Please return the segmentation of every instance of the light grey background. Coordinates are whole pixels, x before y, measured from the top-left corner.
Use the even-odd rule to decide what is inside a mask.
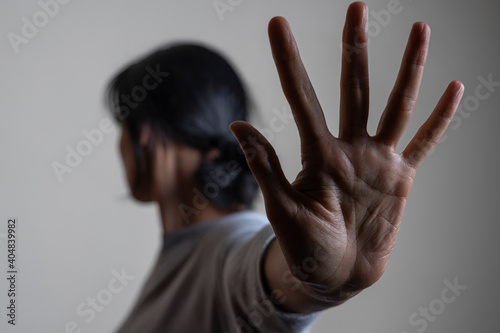
[[[256,127],[265,127],[274,109],[289,109],[281,90],[269,47],[266,25],[272,16],[281,15],[288,19],[298,42],[304,62],[325,112],[330,130],[337,135],[342,30],[349,1],[243,1],[220,19],[211,1],[134,1],[130,0],[70,1],[31,39],[15,53],[7,37],[8,32],[21,33],[24,16],[30,20],[41,9],[36,0],[2,1],[0,8],[1,29],[0,124],[0,261],[1,277],[6,275],[6,245],[4,236],[7,218],[13,216],[19,219],[18,250],[18,325],[14,328],[6,323],[7,281],[0,278],[0,332],[64,332],[65,324],[74,320],[84,332],[111,332],[123,320],[148,274],[160,244],[159,216],[155,205],[141,205],[125,198],[127,187],[118,148],[118,130],[105,134],[103,139],[72,173],[65,174],[60,183],[50,164],[55,161],[64,163],[67,145],[74,149],[84,137],[81,131],[98,128],[100,120],[108,117],[103,105],[103,89],[110,77],[126,63],[167,42],[181,40],[202,41],[224,52],[237,67],[255,98],[262,118]],[[500,86],[474,110],[457,115],[446,137],[419,169],[408,203],[398,241],[385,274],[379,282],[343,305],[325,311],[313,326],[312,332],[417,332],[423,325],[411,326],[408,318],[422,307],[437,306],[447,279],[469,287],[425,328],[425,332],[498,332],[499,267],[499,171],[498,149]],[[497,1],[433,0],[401,0],[398,12],[382,25],[370,14],[373,27],[369,48],[371,84],[371,108],[369,130],[373,133],[394,82],[412,22],[425,20],[432,28],[431,45],[418,102],[411,122],[399,147],[400,151],[431,112],[448,83],[456,78],[466,85],[465,97],[472,103],[481,77],[500,82],[499,5]],[[80,303],[99,294],[113,277],[112,270],[122,270],[135,277],[89,324],[75,312]],[[299,140],[295,125],[291,124],[272,138],[287,175],[291,181],[299,170]],[[367,0],[368,7],[377,13],[388,8],[389,0]]]

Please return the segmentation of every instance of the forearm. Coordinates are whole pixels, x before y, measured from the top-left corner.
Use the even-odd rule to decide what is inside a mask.
[[[269,290],[279,301],[279,307],[286,311],[300,313],[307,313],[319,311],[341,304],[347,300],[360,292],[360,290],[350,290],[346,285],[333,290],[327,291],[318,286],[311,285],[303,281],[307,279],[308,274],[307,270],[299,267],[294,268],[294,275],[290,270],[277,240],[275,238],[266,250],[263,266],[264,270],[265,282]]]

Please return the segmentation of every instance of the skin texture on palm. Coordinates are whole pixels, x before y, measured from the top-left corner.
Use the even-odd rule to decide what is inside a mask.
[[[264,136],[248,123],[240,121],[232,123],[230,128],[240,143],[264,196],[266,212],[277,238],[267,250],[264,262],[265,281],[271,290],[278,290],[284,295],[282,308],[295,312],[311,312],[338,305],[376,282],[384,272],[396,240],[407,200],[417,169],[442,136],[453,116],[464,92],[463,84],[458,81],[451,82],[432,113],[401,154],[395,151],[398,142],[407,126],[417,99],[429,45],[430,29],[426,23],[418,22],[413,25],[397,79],[379,123],[376,134],[371,137],[366,130],[369,105],[369,89],[367,43],[368,8],[363,2],[355,2],[348,7],[343,35],[343,50],[341,80],[339,136],[335,137],[328,130],[323,112],[299,55],[298,49],[287,21],[281,17],[275,17],[270,21],[268,29],[272,52],[284,93],[291,107],[301,140],[302,169],[291,184],[285,177],[274,149]],[[327,260],[317,261],[318,266],[307,274],[297,274],[293,269],[314,256],[319,247]],[[290,270],[301,288],[292,290],[284,277]]]

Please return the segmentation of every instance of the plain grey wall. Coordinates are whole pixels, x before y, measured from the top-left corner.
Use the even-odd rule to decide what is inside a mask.
[[[220,18],[214,8],[213,1],[108,0],[104,1],[66,1],[45,23],[38,0],[2,1],[1,8],[0,145],[0,277],[7,274],[6,230],[8,217],[18,217],[18,269],[17,326],[7,325],[7,279],[0,279],[0,332],[64,332],[65,325],[73,321],[85,332],[111,332],[127,314],[150,269],[160,244],[159,215],[154,205],[141,205],[124,198],[128,188],[118,149],[118,129],[111,129],[74,170],[59,181],[52,167],[54,161],[64,163],[67,145],[74,149],[85,137],[82,131],[96,129],[102,120],[108,118],[103,102],[103,89],[110,77],[126,63],[165,43],[180,40],[202,41],[224,52],[238,68],[256,100],[262,120],[256,126],[262,128],[273,115],[273,109],[289,109],[281,90],[268,43],[267,24],[271,16],[282,15],[288,19],[298,42],[302,57],[323,107],[331,131],[337,135],[342,30],[349,1],[232,1],[234,6]],[[411,122],[399,147],[400,151],[431,112],[448,83],[455,78],[464,82],[466,88],[461,111],[434,152],[419,169],[408,203],[397,244],[385,274],[379,282],[343,305],[324,312],[313,326],[312,332],[457,332],[498,331],[499,267],[498,263],[500,222],[496,209],[500,200],[498,162],[500,85],[480,86],[485,79],[500,83],[499,3],[494,1],[436,0],[401,0],[396,13],[389,17],[381,15],[396,0],[369,0],[371,30],[370,46],[371,106],[369,129],[372,134],[394,83],[412,22],[425,20],[432,28],[431,45],[418,102]],[[289,179],[293,180],[300,167],[297,130],[293,123],[272,138]],[[122,270],[134,277],[93,317],[75,312],[91,297],[106,297],[113,272]],[[42,26],[15,49],[9,39],[9,32],[22,36],[24,18]],[[467,286],[449,305],[440,300],[447,281],[454,282]],[[430,307],[428,318],[418,312]],[[420,321],[412,326],[410,318]]]

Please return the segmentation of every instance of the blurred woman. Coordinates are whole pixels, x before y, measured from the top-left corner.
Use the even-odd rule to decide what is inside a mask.
[[[381,118],[375,135],[369,135],[366,129],[369,105],[368,62],[368,9],[363,2],[355,2],[349,6],[343,36],[339,134],[336,138],[329,132],[323,112],[302,62],[290,28],[285,19],[276,16],[269,22],[269,35],[273,55],[284,93],[291,107],[301,140],[302,169],[291,184],[285,176],[274,149],[261,133],[247,123],[248,97],[235,71],[221,55],[200,45],[180,44],[162,49],[127,67],[111,83],[109,92],[111,109],[122,126],[121,151],[132,195],[139,201],[156,201],[160,210],[163,229],[163,246],[151,275],[146,283],[134,308],[118,332],[306,332],[322,310],[339,305],[375,283],[384,273],[398,234],[406,203],[417,169],[442,136],[455,112],[465,89],[460,81],[451,82],[433,112],[401,154],[394,151],[409,121],[418,93],[429,44],[430,28],[421,21],[413,25],[397,80]],[[266,215],[249,210],[257,189],[256,180],[264,196]]]

